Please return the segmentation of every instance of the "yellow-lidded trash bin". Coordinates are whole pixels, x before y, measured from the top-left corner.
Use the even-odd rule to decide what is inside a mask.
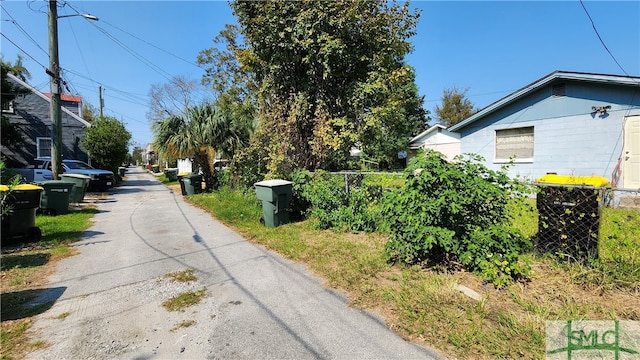
[[[28,241],[39,241],[41,237],[41,230],[35,226],[36,211],[40,203],[40,195],[44,188],[34,185],[24,184],[14,186],[9,192],[9,187],[5,185],[0,185],[0,192],[2,192],[3,206],[8,206],[8,212],[2,216],[2,245],[8,244],[19,238]]]
[[[606,187],[609,183],[608,179],[598,176],[582,176],[547,174],[536,180],[539,187],[536,202],[538,213],[538,234],[534,242],[536,249],[543,253],[551,253],[572,261],[583,261],[589,258],[597,259],[598,255],[598,245],[600,208]]]
[[[536,182],[540,184],[568,185],[581,186],[602,187],[606,186],[610,183],[607,178],[599,176],[584,176],[564,175],[560,175],[549,173],[537,179]]]
[[[178,169],[176,168],[168,168],[164,170],[165,175],[169,181],[177,181],[178,179]]]

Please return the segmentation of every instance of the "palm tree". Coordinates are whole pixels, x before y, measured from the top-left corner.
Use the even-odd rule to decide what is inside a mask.
[[[235,118],[209,103],[204,105],[192,107],[188,109],[186,117],[172,116],[154,125],[155,138],[155,144],[158,150],[166,156],[177,158],[192,157],[194,166],[202,172],[208,191],[217,188],[217,177],[212,166],[212,160],[216,151],[221,152],[223,156],[232,157],[234,153],[242,147],[247,145],[252,128],[250,122]]]

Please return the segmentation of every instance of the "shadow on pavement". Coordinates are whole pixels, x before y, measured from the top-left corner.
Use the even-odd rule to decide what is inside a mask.
[[[57,299],[59,299],[65,291],[67,287],[53,287],[55,288],[35,289],[4,293],[0,295],[0,315],[2,321],[15,320],[31,317],[45,312],[51,308]]]

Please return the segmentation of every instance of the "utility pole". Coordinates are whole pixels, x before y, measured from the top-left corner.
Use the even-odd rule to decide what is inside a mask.
[[[57,5],[56,0],[49,0],[48,26],[49,38],[49,59],[50,61],[48,74],[51,76],[50,87],[51,97],[50,114],[50,118],[52,122],[52,149],[51,154],[53,179],[58,180],[59,176],[62,172],[62,122],[61,115],[59,61],[58,46]]]
[[[104,103],[102,93],[102,86],[99,86],[99,114],[101,119],[103,116],[103,111]]]
[[[50,84],[51,97],[50,110],[50,117],[52,124],[52,146],[51,153],[52,175],[54,180],[59,180],[59,175],[63,172],[62,165],[62,118],[60,86],[60,72],[58,46],[58,26],[57,22],[58,18],[80,16],[93,21],[98,21],[98,18],[89,14],[77,14],[58,16],[57,11],[57,0],[49,0],[48,26],[49,48],[49,58],[50,62],[47,74],[51,77]]]

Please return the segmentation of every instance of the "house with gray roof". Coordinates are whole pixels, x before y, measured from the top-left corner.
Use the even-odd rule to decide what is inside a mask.
[[[10,96],[11,101],[3,101],[2,116],[7,117],[10,123],[16,125],[22,134],[24,142],[18,146],[8,147],[3,145],[1,149],[2,155],[8,167],[25,167],[34,164],[36,158],[50,157],[52,144],[52,122],[50,116],[51,98],[46,94],[41,92],[12,74],[7,74],[7,80],[15,85],[20,90]],[[80,140],[84,137],[86,129],[92,125],[81,117],[82,102],[80,97],[62,95],[62,159],[73,159],[88,162],[87,152],[80,144]]]
[[[491,104],[463,121],[446,130],[460,134],[461,153],[475,153],[484,157],[489,168],[496,170],[513,159],[515,165],[510,170],[510,175],[534,180],[548,173],[556,173],[560,175],[599,176],[606,177],[615,188],[640,189],[640,77],[556,71]]]

